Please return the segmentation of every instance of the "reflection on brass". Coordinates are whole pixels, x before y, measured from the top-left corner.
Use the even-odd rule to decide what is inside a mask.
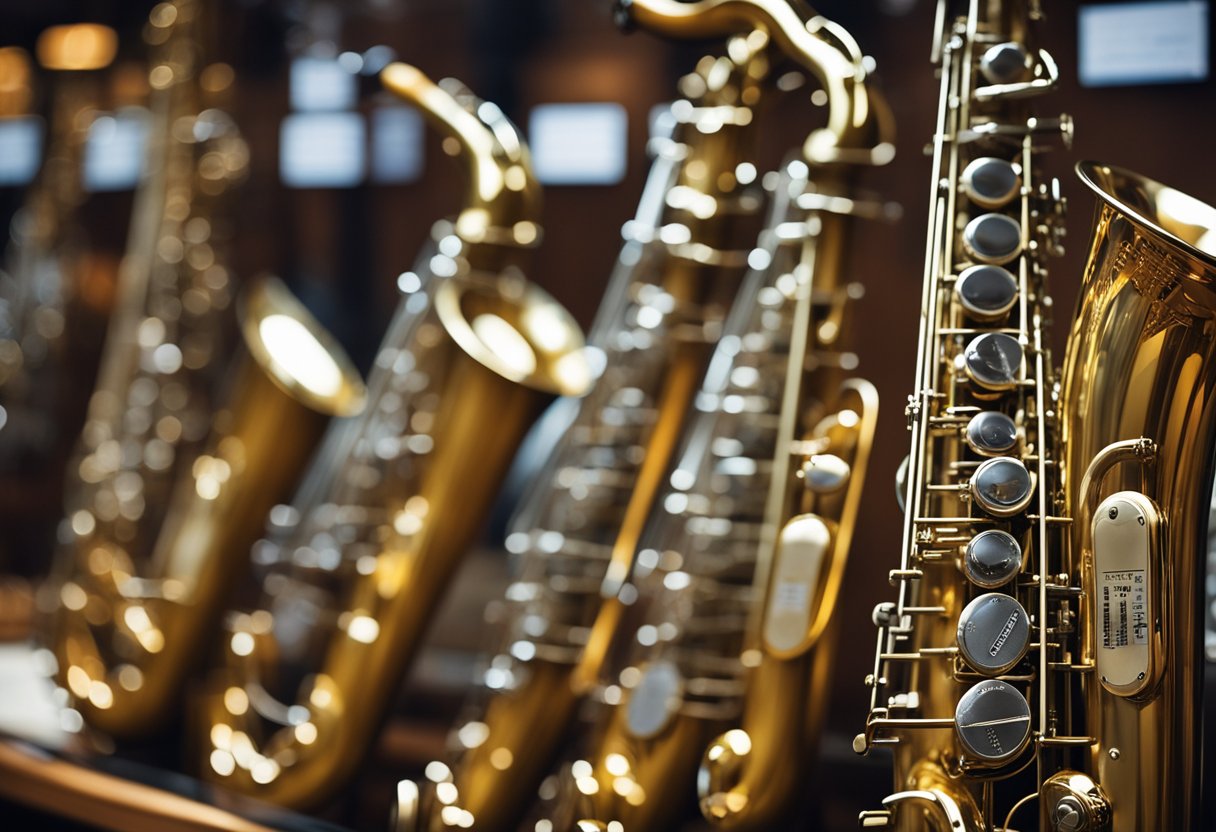
[[[634,3],[621,9],[647,27],[677,37],[732,35],[724,57],[706,57],[679,87],[686,97],[671,107],[675,133],[652,141],[658,156],[592,337],[607,356],[605,372],[556,448],[514,523],[507,547],[521,556],[521,575],[508,591],[509,630],[486,674],[490,703],[454,733],[452,760],[429,765],[420,821],[426,829],[468,823],[484,830],[512,828],[535,800],[537,786],[562,747],[581,701],[597,690],[611,706],[604,740],[587,759],[574,763],[557,799],[536,807],[560,828],[584,823],[589,828],[663,828],[680,804],[671,794],[691,794],[701,751],[743,694],[739,654],[749,616],[762,617],[748,589],[766,517],[771,529],[799,511],[828,510],[857,500],[853,489],[813,498],[795,477],[805,459],[834,453],[863,466],[875,409],[872,389],[862,383],[837,390],[855,358],[841,348],[840,333],[857,290],[839,271],[847,213],[873,207],[848,200],[849,167],[889,159],[889,138],[876,129],[883,105],[865,94],[860,54],[843,33],[817,17],[813,29],[785,3]],[[829,98],[830,128],[813,134],[814,153],[791,163],[772,191],[777,202],[762,243],[746,253],[726,248],[758,229],[737,223],[739,208],[755,202],[747,185],[760,179],[748,145],[767,98],[771,40],[845,97]],[[645,647],[672,641],[677,620],[648,621],[628,606],[669,576],[674,606],[708,593],[720,601],[690,614],[713,617],[722,638],[690,647],[689,662],[656,661],[624,671],[636,684],[631,698],[613,677],[635,633]],[[703,322],[709,301],[725,296],[724,287],[738,298],[722,327],[721,347],[712,358]],[[810,593],[830,608],[844,557],[835,549]],[[684,521],[705,555],[682,546],[660,565],[658,553]],[[823,621],[803,619],[797,640],[815,641]],[[821,364],[812,390],[801,385],[803,360]],[[801,647],[787,664],[796,678],[810,674]],[[775,449],[781,484],[765,501]],[[734,282],[745,263],[752,268],[739,292]],[[699,698],[691,704],[678,701],[681,688]],[[773,746],[757,754],[765,759],[781,753]]]
[[[196,87],[200,6],[185,0],[155,7],[151,20],[167,29],[152,63],[154,123],[149,172],[139,187],[115,309],[102,356],[99,377],[71,473],[64,541],[48,601],[54,610],[48,639],[58,661],[57,680],[91,726],[119,737],[155,733],[180,706],[184,682],[212,635],[244,550],[256,536],[266,510],[290,487],[328,415],[352,413],[362,405],[363,385],[339,348],[278,281],[259,281],[234,302],[231,277],[223,261],[223,197],[245,173],[246,149],[226,115],[201,106]],[[242,347],[233,355],[230,318],[236,303]]]
[[[41,810],[57,818],[68,819],[93,828],[124,832],[272,832],[272,827],[253,822],[212,805],[185,798],[164,790],[90,769],[49,755],[45,752],[19,742],[0,740],[0,797]]]
[[[381,73],[382,84],[418,109],[446,135],[458,140],[471,174],[469,197],[455,221],[436,224],[433,244],[397,282],[403,293],[369,378],[369,401],[363,416],[332,426],[291,504],[276,506],[269,514],[269,534],[251,550],[262,591],[257,609],[229,613],[222,666],[213,670],[202,702],[199,766],[206,778],[226,788],[292,807],[319,807],[346,786],[366,754],[445,587],[487,512],[519,442],[540,406],[553,395],[581,396],[591,378],[581,332],[564,308],[525,278],[523,271],[539,238],[540,191],[518,131],[492,103],[480,101],[455,81],[433,83],[410,65],[391,64]]]
[[[1045,255],[1058,249],[1059,183],[1044,184],[1035,144],[1044,124],[1029,114],[1028,98],[1051,87],[1059,71],[1032,40],[1033,6],[973,2],[966,13],[948,21],[940,46],[941,108],[934,143],[930,236],[915,390],[907,412],[912,438],[906,482],[904,534],[898,567],[889,574],[899,598],[875,609],[879,643],[871,676],[870,714],[854,750],[887,747],[894,754],[894,793],[860,819],[864,827],[960,832],[999,829],[1098,830],[1195,829],[1200,823],[1201,588],[1216,421],[1216,366],[1211,335],[1216,316],[1216,210],[1178,191],[1119,168],[1084,161],[1077,171],[1099,202],[1077,309],[1057,385],[1046,329]],[[1018,167],[1024,188],[998,215],[1020,228],[1019,252],[1005,267],[1018,278],[1018,296],[1007,320],[983,321],[952,290],[959,274],[984,255],[958,233],[993,207],[968,195],[959,175],[971,158],[1000,156]],[[956,359],[967,343],[1000,335],[1016,339],[1022,360],[1001,390]],[[988,459],[961,435],[977,413],[999,411],[1015,421],[1015,448]],[[989,552],[996,574],[974,559],[983,536],[1000,534],[1008,554]],[[1019,629],[1024,614],[1031,626],[1023,657]],[[1053,122],[1067,141],[1070,121]]]

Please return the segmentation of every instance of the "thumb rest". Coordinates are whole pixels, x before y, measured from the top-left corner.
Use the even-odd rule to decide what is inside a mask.
[[[936,146],[917,386],[907,411],[913,442],[906,470],[904,539],[900,566],[889,575],[900,597],[874,610],[878,633],[869,718],[855,750],[887,745],[894,752],[896,792],[860,818],[863,828],[1009,830],[1019,810],[1038,802],[1038,828],[1063,830],[1189,829],[1198,823],[1202,607],[1198,606],[1214,437],[1208,392],[1216,379],[1210,340],[1216,211],[1174,190],[1117,168],[1082,162],[1077,169],[1101,202],[1060,383],[1055,381],[1046,339],[1045,255],[1058,248],[1059,185],[1040,186],[1035,135],[1052,129],[1070,135],[1070,121],[1039,122],[1017,102],[1051,87],[1056,65],[1027,44],[1037,7],[974,5],[946,31],[940,54],[943,85]]]
[[[332,428],[292,503],[270,513],[270,535],[252,551],[263,584],[260,609],[231,613],[223,664],[213,671],[203,704],[202,765],[207,777],[226,787],[290,807],[317,808],[344,787],[367,752],[446,584],[488,510],[519,442],[541,405],[553,395],[582,395],[591,376],[578,326],[564,309],[525,278],[521,269],[539,240],[540,191],[518,132],[494,104],[479,101],[453,81],[436,85],[411,66],[393,63],[380,74],[383,86],[420,109],[444,134],[458,141],[470,169],[470,192],[456,221],[436,225],[434,248],[423,253],[416,270],[398,279],[403,296],[382,342],[369,383],[369,405],[361,417]]]
[[[201,8],[190,2],[158,5],[151,13],[147,40],[159,47],[151,71],[153,126],[150,166],[138,188],[130,236],[98,378],[73,468],[64,541],[48,599],[54,610],[47,635],[58,666],[56,677],[90,725],[116,737],[133,738],[154,732],[175,712],[185,680],[214,627],[239,563],[230,554],[254,538],[263,514],[290,485],[327,416],[352,412],[362,404],[363,386],[343,354],[296,300],[275,280],[250,285],[237,306],[242,346],[234,356],[225,348],[233,280],[222,263],[221,201],[245,172],[247,151],[226,115],[199,105]],[[227,358],[232,361],[225,395],[217,395],[217,377]]]
[[[651,222],[660,227],[647,237],[639,220],[629,224],[622,262],[633,267],[634,281],[644,280],[650,270],[661,269],[661,286],[639,286],[633,310],[612,293],[624,284],[615,276],[600,315],[615,325],[592,330],[604,333],[607,368],[522,506],[507,547],[521,556],[521,575],[508,591],[510,635],[486,673],[489,703],[469,708],[478,714],[452,735],[454,766],[437,761],[426,770],[431,781],[421,792],[421,816],[430,829],[459,821],[483,829],[511,828],[533,800],[534,790],[557,752],[582,700],[596,689],[635,588],[626,584],[646,521],[659,498],[708,355],[706,345],[689,343],[691,327],[681,321],[698,312],[691,304],[722,272],[728,258],[698,258],[704,267],[693,271],[688,257],[730,238],[727,198],[713,195],[716,184],[755,169],[740,141],[769,92],[759,85],[769,68],[762,50],[770,40],[786,45],[796,62],[851,89],[859,69],[829,46],[831,26],[816,18],[817,37],[785,3],[730,3],[635,2],[621,5],[617,11],[663,33],[683,37],[745,33],[731,40],[727,58],[707,59],[680,86],[689,99],[673,105],[680,145],[659,144],[661,155],[652,174],[662,169],[665,153],[678,152],[683,161],[664,199],[672,213]],[[834,161],[856,151],[855,159],[889,158],[891,145],[877,141],[869,155],[862,149],[872,127],[858,112],[871,102],[828,100],[829,121],[842,127],[834,142],[816,139],[815,152]],[[631,340],[643,336],[650,370],[629,355]],[[631,256],[629,246],[641,236],[653,244],[649,255]],[[772,255],[755,249],[746,260]],[[653,343],[647,328],[664,340]]]

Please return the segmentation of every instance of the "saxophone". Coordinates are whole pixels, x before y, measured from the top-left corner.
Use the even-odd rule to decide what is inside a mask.
[[[1179,192],[1119,168],[1084,161],[1077,172],[1099,201],[1080,297],[1058,383],[1047,347],[1044,255],[1056,247],[1058,187],[1040,185],[1034,135],[1062,125],[1029,117],[1016,102],[1051,86],[1057,71],[1048,57],[1030,45],[1028,23],[1038,8],[975,3],[945,31],[940,51],[942,78],[916,391],[907,410],[912,441],[904,488],[905,523],[900,565],[890,575],[900,597],[875,609],[878,634],[869,720],[854,749],[888,746],[894,752],[896,792],[861,817],[862,826],[971,831],[1010,828],[1018,811],[1037,802],[1038,828],[1060,830],[1194,829],[1199,824],[1203,553],[1216,426],[1210,393],[1216,381],[1211,333],[1216,312],[1216,211]]]
[[[1060,558],[1066,531],[1059,504],[1064,482],[1059,464],[1057,426],[1066,420],[1059,407],[1046,329],[1049,310],[1045,259],[1057,246],[1058,213],[1064,210],[1057,183],[1042,183],[1036,133],[1069,125],[1032,117],[1026,100],[1053,87],[1058,72],[1049,55],[1032,44],[1035,4],[972,2],[960,13],[956,4],[942,2],[934,57],[941,75],[915,388],[906,410],[912,448],[901,471],[904,518],[900,565],[889,574],[899,599],[875,608],[878,638],[866,731],[854,740],[855,751],[886,745],[893,750],[896,792],[883,802],[887,809],[862,813],[862,827],[988,830],[1008,827],[1020,805],[1020,773],[1037,763],[1040,777],[1048,758],[1076,739],[1052,736],[1070,717],[1052,688],[1070,673],[1067,646],[1076,604]]]
[[[805,29],[832,46],[815,69],[825,88],[846,90],[850,130],[835,137],[830,155],[814,155],[824,145],[818,136],[779,172],[770,216],[748,273],[711,361],[667,482],[641,538],[630,589],[637,592],[616,677],[607,679],[602,698],[614,703],[593,732],[592,753],[568,766],[552,823],[557,828],[614,821],[630,830],[669,829],[698,790],[706,819],[726,828],[767,829],[788,815],[818,732],[830,655],[824,634],[839,591],[878,410],[874,386],[852,377],[857,357],[847,349],[852,307],[863,288],[849,279],[846,264],[851,218],[885,216],[886,206],[854,196],[854,181],[862,168],[891,160],[891,138],[885,105],[868,86],[861,53],[847,33],[820,17],[811,17]]]
[[[117,298],[77,455],[71,466],[63,544],[48,594],[52,613],[47,636],[57,661],[56,681],[69,692],[73,705],[93,727],[118,738],[135,739],[157,730],[176,711],[187,676],[214,629],[240,562],[231,553],[255,538],[265,511],[290,487],[328,415],[353,413],[363,403],[363,384],[338,347],[282,285],[272,280],[259,281],[234,300],[232,276],[222,260],[224,240],[223,200],[247,169],[247,150],[227,116],[201,104],[201,92],[228,76],[201,67],[202,5],[189,0],[155,6],[145,36],[158,49],[149,74],[154,122],[148,167],[139,186]],[[234,306],[243,350],[226,349]],[[219,377],[227,359],[232,361],[229,376]]]
[[[423,252],[416,268],[397,279],[403,295],[378,353],[369,382],[369,406],[362,417],[331,429],[291,505],[277,506],[269,515],[270,534],[251,551],[263,588],[260,609],[231,613],[222,665],[214,670],[202,705],[202,767],[209,780],[263,799],[294,807],[319,807],[350,780],[368,750],[445,586],[490,507],[520,441],[543,401],[555,394],[580,396],[592,379],[582,334],[566,310],[526,279],[522,270],[540,239],[540,190],[518,131],[493,103],[479,101],[456,82],[433,83],[415,68],[397,62],[382,70],[383,85],[420,111],[463,151],[471,183],[465,204],[455,220],[436,224],[433,247]]]
[[[0,283],[0,499],[11,538],[5,542],[5,567],[44,576],[49,552],[34,545],[20,529],[38,523],[33,533],[50,539],[57,516],[46,517],[47,508],[56,513],[63,468],[83,419],[84,387],[91,385],[89,370],[104,312],[103,305],[85,292],[82,231],[73,220],[83,199],[82,172],[86,139],[97,110],[96,72],[111,64],[118,43],[115,33],[107,27],[91,24],[52,27],[41,34],[37,53],[42,67],[54,74],[46,158],[12,223]],[[12,47],[3,50],[0,72],[7,76],[4,84],[29,92],[29,66]],[[25,546],[35,550],[32,556],[19,553]]]
[[[626,243],[593,332],[606,357],[605,370],[553,452],[518,513],[506,546],[520,558],[520,576],[508,589],[508,636],[484,675],[489,701],[472,703],[476,715],[451,734],[452,762],[432,761],[424,788],[408,787],[401,816],[432,829],[455,821],[486,829],[509,829],[527,810],[580,705],[596,687],[634,589],[628,582],[642,530],[659,494],[721,324],[714,311],[737,293],[750,252],[727,249],[729,245],[753,247],[757,228],[738,214],[757,211],[760,202],[744,187],[757,179],[749,148],[758,109],[766,100],[770,42],[813,71],[839,61],[837,47],[807,30],[805,22],[784,1],[710,0],[688,4],[657,0],[638,0],[617,5],[618,19],[679,38],[732,36],[725,56],[704,58],[680,86],[685,98],[673,104],[674,138],[654,141],[658,154],[650,183],[668,175],[668,189],[655,200],[649,187],[642,204],[652,212],[626,225]],[[851,142],[836,139],[864,131],[844,96],[828,96],[828,127],[808,139],[817,158],[844,159]],[[829,91],[850,81],[827,72]]]

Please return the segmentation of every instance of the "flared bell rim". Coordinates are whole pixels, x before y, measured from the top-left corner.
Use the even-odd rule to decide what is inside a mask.
[[[587,394],[594,377],[582,330],[571,314],[556,299],[533,283],[511,287],[511,291],[475,281],[448,277],[439,286],[435,295],[436,310],[445,329],[462,350],[479,363],[506,379],[545,393],[578,397]],[[493,328],[484,325],[493,322]]]
[[[280,389],[309,408],[328,416],[352,416],[361,412],[367,401],[367,391],[362,378],[345,351],[337,341],[277,277],[263,276],[253,280],[240,296],[238,313],[243,339],[254,360]]]
[[[1099,199],[1178,247],[1185,254],[1205,264],[1208,268],[1216,269],[1216,208],[1184,192],[1124,168],[1086,160],[1077,163],[1075,169],[1079,178]]]

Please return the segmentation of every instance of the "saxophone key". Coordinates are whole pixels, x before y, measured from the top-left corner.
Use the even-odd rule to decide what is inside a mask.
[[[996,332],[981,335],[970,342],[962,354],[962,370],[983,392],[976,393],[982,396],[984,392],[999,393],[1013,389],[1017,384],[1024,368],[1024,357],[1023,348],[1016,338],[1006,333]]]
[[[1018,299],[1018,282],[1014,275],[1001,266],[982,264],[969,267],[961,272],[953,285],[958,301],[969,317],[981,322],[998,321],[1008,315]]]
[[[1035,489],[1034,478],[1021,461],[1010,457],[998,457],[984,462],[976,470],[969,483],[970,493],[975,502],[986,512],[997,517],[1011,517],[1022,513],[1029,505]]]
[[[1022,549],[1015,537],[1004,530],[992,529],[984,531],[972,538],[966,547],[963,562],[965,574],[971,582],[985,589],[993,589],[1008,583],[1020,572],[1022,564]]]
[[[851,466],[844,460],[833,454],[814,454],[806,460],[799,472],[807,490],[817,494],[823,494],[835,492],[845,485],[851,474]]]
[[[966,166],[961,177],[961,182],[964,193],[970,201],[981,207],[991,210],[1001,208],[1013,200],[1021,191],[1021,177],[1018,168],[1012,163],[1003,159],[985,156],[974,159]]]
[[[964,438],[968,446],[977,453],[987,457],[1007,454],[1016,446],[1018,439],[1017,426],[1013,419],[1006,414],[995,411],[984,411],[977,414],[967,423]]]
[[[980,59],[980,71],[986,80],[993,84],[1007,84],[1022,80],[1029,72],[1033,61],[1022,44],[1015,42],[1003,42],[990,47]]]
[[[991,680],[977,684],[962,695],[956,708],[954,720],[957,738],[975,763],[991,765],[1000,765],[1016,757],[1026,745],[1030,735],[1031,713],[1025,697],[1013,686],[1001,680]]]
[[[962,240],[964,249],[970,257],[982,263],[993,265],[1003,265],[1013,260],[1022,252],[1022,229],[1018,222],[1006,215],[997,213],[986,213],[972,219],[964,228]]]
[[[1001,675],[1015,666],[1027,652],[1030,634],[1029,617],[1026,611],[1014,597],[997,592],[979,595],[965,607],[959,617],[957,639],[960,652],[972,668],[987,676]]]

